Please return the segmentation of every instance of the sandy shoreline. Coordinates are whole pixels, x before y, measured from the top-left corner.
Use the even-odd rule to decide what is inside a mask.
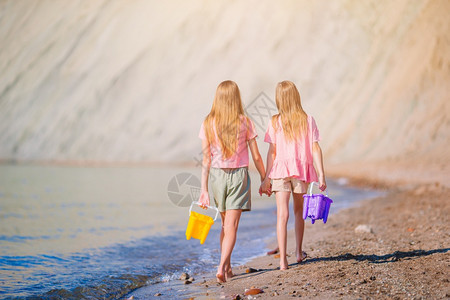
[[[231,299],[244,296],[245,290],[254,287],[262,289],[264,293],[251,297],[282,299],[294,297],[305,297],[309,299],[369,299],[373,298],[398,299],[441,299],[450,298],[450,286],[448,276],[450,269],[450,244],[449,227],[450,203],[447,198],[450,190],[444,181],[448,176],[434,177],[430,180],[405,180],[399,181],[401,171],[383,180],[376,176],[357,176],[366,173],[360,168],[360,173],[356,172],[353,165],[346,168],[331,168],[330,174],[334,177],[347,177],[354,185],[382,187],[387,190],[386,196],[361,202],[358,206],[343,210],[332,216],[326,225],[320,221],[312,226],[308,220],[305,232],[304,249],[309,255],[308,259],[300,265],[295,264],[293,236],[291,231],[288,241],[288,248],[290,269],[286,271],[277,270],[279,259],[272,256],[264,256],[255,259],[245,265],[233,269],[236,275],[233,279],[222,285],[217,284],[211,277],[195,284],[205,292],[200,296],[197,292],[194,298]],[[354,229],[359,225],[368,225],[372,232],[358,233]],[[252,273],[246,273],[247,268],[253,268],[260,271]],[[404,179],[414,177],[405,171]],[[430,167],[429,174],[437,174]]]

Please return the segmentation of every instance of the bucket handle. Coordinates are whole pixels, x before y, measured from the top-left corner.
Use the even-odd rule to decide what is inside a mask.
[[[213,220],[214,221],[216,221],[217,217],[218,217],[219,211],[216,207],[212,206],[206,206],[210,209],[212,209],[216,210],[216,214]],[[189,217],[191,214],[191,212],[194,204],[196,204],[200,206],[201,206],[201,203],[197,201],[193,201],[191,204],[189,211]]]
[[[308,195],[312,195],[312,191],[313,185],[317,185],[319,188],[319,183],[317,182],[311,182],[308,189]],[[327,190],[323,191],[325,192],[325,196],[328,197],[328,195]],[[321,192],[323,193],[322,190]]]

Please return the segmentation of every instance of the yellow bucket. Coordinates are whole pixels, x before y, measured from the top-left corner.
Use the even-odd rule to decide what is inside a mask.
[[[217,208],[208,206],[208,208],[217,210],[216,215],[214,219],[212,217],[198,213],[192,210],[193,205],[196,204],[200,205],[200,203],[193,202],[189,210],[190,214],[189,220],[186,231],[186,239],[189,240],[192,238],[199,239],[202,245],[205,241],[207,236],[212,225],[217,218],[219,212]]]

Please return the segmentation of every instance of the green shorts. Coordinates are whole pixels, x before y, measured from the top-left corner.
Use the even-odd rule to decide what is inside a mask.
[[[210,168],[210,179],[212,191],[215,203],[219,211],[222,212],[233,209],[245,211],[251,211],[251,183],[247,167],[242,167],[240,168],[231,168],[227,169],[215,168]]]

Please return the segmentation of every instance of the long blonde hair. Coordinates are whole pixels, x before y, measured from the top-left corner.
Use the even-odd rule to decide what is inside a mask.
[[[283,81],[278,83],[276,89],[276,104],[279,114],[272,116],[272,122],[273,126],[277,131],[278,125],[278,119],[281,118],[281,122],[285,137],[290,141],[295,141],[300,137],[306,135],[308,127],[307,113],[302,108],[300,95],[294,83],[290,81]]]
[[[248,120],[244,113],[239,88],[235,82],[228,80],[220,83],[217,88],[211,111],[205,119],[204,123],[207,140],[212,144],[214,144],[216,140],[216,136],[214,130],[215,127],[222,152],[223,158],[230,158],[235,152],[237,148],[239,134],[241,122],[241,116],[244,116],[248,126]]]

